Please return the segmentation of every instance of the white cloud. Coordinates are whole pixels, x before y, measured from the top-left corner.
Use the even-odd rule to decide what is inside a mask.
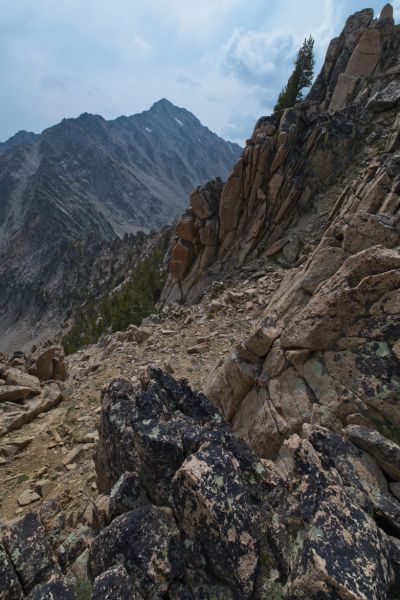
[[[135,36],[132,40],[131,44],[132,50],[137,51],[140,55],[145,56],[147,56],[152,50],[152,45],[147,41],[141,37],[139,36]]]
[[[400,19],[400,0],[394,0],[392,3],[394,10],[394,17],[397,23]]]
[[[240,28],[235,30],[230,38],[223,46],[221,50],[221,67],[237,74],[238,76],[246,79],[270,74],[276,71],[279,66],[276,59],[284,52],[286,58],[292,55],[295,49],[293,36],[288,32],[284,33],[272,34],[266,30],[254,31]]]
[[[213,30],[220,27],[226,17],[239,7],[245,10],[246,2],[242,0],[154,0],[152,10],[161,11],[164,19],[168,19],[173,21],[176,27],[177,34],[181,36],[190,38],[194,40],[200,37],[204,39],[204,35],[210,36]]]

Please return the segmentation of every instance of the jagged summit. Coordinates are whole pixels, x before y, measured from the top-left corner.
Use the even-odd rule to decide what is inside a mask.
[[[163,98],[159,100],[153,103],[154,104],[150,107],[149,111],[166,110],[173,109],[177,108],[172,102],[165,98]]]

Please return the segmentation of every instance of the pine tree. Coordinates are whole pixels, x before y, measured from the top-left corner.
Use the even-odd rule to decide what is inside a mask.
[[[279,111],[293,106],[303,99],[302,90],[311,85],[313,78],[315,62],[314,53],[314,38],[311,36],[305,39],[302,46],[298,52],[294,64],[294,69],[286,85],[279,95],[274,111]]]

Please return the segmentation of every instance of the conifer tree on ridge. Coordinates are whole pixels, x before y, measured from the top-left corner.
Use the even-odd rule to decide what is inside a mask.
[[[293,106],[303,99],[302,90],[311,85],[313,79],[315,63],[314,50],[314,40],[312,36],[308,37],[304,41],[302,46],[298,52],[294,64],[294,69],[286,85],[281,92],[274,110],[276,112]]]

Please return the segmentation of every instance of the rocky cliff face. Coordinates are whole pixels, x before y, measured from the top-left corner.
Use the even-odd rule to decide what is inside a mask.
[[[101,116],[83,114],[77,119],[68,119],[36,136],[22,131],[2,146],[0,162],[0,276],[2,283],[0,294],[0,349],[31,345],[35,340],[28,335],[38,322],[37,332],[46,324],[47,330],[34,337],[44,339],[55,333],[76,291],[86,287],[88,273],[103,244],[127,233],[157,229],[173,221],[184,205],[186,196],[194,186],[216,175],[227,176],[240,150],[239,146],[223,141],[205,127],[188,111],[176,107],[166,100],[160,100],[147,112],[106,122]]]
[[[271,187],[275,178],[281,176],[271,166],[267,209],[277,216],[268,221],[267,256],[281,256],[289,262],[297,260],[299,223],[298,211],[303,202],[304,186],[309,190],[316,184],[314,174],[324,174],[325,181],[336,178],[339,171],[347,173],[346,185],[335,183],[327,197],[331,202],[325,218],[322,239],[308,258],[303,254],[304,266],[284,282],[267,307],[264,318],[245,342],[222,361],[210,378],[206,391],[233,424],[235,431],[264,457],[275,458],[284,440],[290,435],[300,431],[304,422],[330,423],[333,428],[356,425],[376,429],[392,440],[399,440],[400,424],[396,403],[400,381],[398,343],[400,242],[398,113],[396,106],[400,99],[399,28],[393,26],[389,9],[385,8],[380,19],[374,22],[369,11],[363,11],[349,20],[341,37],[330,46],[327,62],[311,93],[311,97],[319,96],[321,104],[337,108],[342,86],[346,86],[345,107],[326,116],[333,129],[317,124],[310,127],[302,144],[303,156],[297,160],[305,176],[299,187],[289,176],[291,151],[283,162],[280,188],[286,191],[271,203]],[[290,114],[296,126],[304,110],[311,110],[308,103],[285,112],[275,136],[280,136]],[[347,36],[353,39],[354,31],[358,32],[346,66],[342,58]],[[228,259],[236,249],[232,244],[225,250],[223,236],[220,253]],[[347,88],[349,71],[356,83],[351,96]],[[361,60],[360,73],[354,66],[364,52],[375,59]],[[335,71],[339,62],[345,73],[344,78]],[[318,203],[313,203],[310,218],[318,212]],[[277,161],[282,148],[279,144],[273,162]],[[356,155],[349,166],[350,152]],[[357,156],[357,144],[364,143]],[[336,84],[329,79],[337,74]]]
[[[375,153],[396,152],[396,142],[386,147],[386,136],[397,136],[396,107],[399,99],[399,27],[394,25],[391,9],[386,7],[377,20],[370,9],[357,13],[349,18],[341,35],[330,44],[324,65],[306,101],[282,113],[259,119],[243,153],[226,184],[214,181],[192,193],[189,208],[176,228],[177,242],[172,251],[171,278],[164,294],[165,302],[183,296],[189,301],[198,298],[209,282],[257,257],[275,258],[291,266],[308,255],[320,238],[336,199],[341,194],[343,181],[351,172],[356,178],[364,160],[374,161]]]

